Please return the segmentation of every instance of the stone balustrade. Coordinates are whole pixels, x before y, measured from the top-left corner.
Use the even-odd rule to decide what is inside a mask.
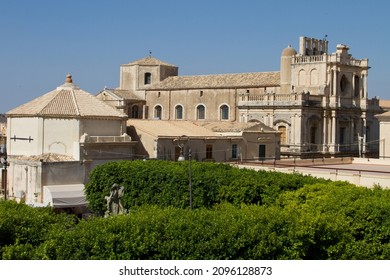
[[[131,142],[132,140],[130,136],[125,133],[123,135],[119,136],[90,136],[85,134],[81,137],[81,141],[79,142],[90,143],[124,143]]]

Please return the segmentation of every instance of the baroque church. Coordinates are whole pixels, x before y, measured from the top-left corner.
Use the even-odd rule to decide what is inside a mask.
[[[334,53],[328,53],[328,40],[322,39],[299,37],[299,51],[290,46],[282,50],[280,61],[280,71],[230,74],[222,74],[187,76],[179,76],[177,66],[162,61],[151,56],[120,66],[120,83],[118,88],[112,89],[106,88],[97,94],[97,98],[128,115],[129,121],[138,119],[160,121],[193,121],[201,124],[216,123],[225,124],[261,123],[280,134],[280,157],[296,156],[304,158],[313,157],[354,156],[378,156],[379,122],[374,116],[382,112],[377,98],[369,99],[367,87],[368,71],[368,59],[355,59],[349,52],[349,47],[343,44],[338,44]]]

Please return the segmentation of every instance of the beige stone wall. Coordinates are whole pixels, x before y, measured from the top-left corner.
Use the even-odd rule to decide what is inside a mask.
[[[121,65],[120,70],[120,89],[131,90],[137,91],[146,89],[170,76],[178,76],[178,68],[173,66],[157,65],[148,66],[142,65]],[[151,73],[151,84],[145,84],[145,73]]]
[[[379,156],[381,158],[390,158],[390,120],[383,120],[381,121],[380,122],[380,131]]]
[[[221,105],[227,105],[229,108],[229,117],[228,121],[236,121],[237,117],[236,100],[236,90],[232,89],[194,89],[196,90],[148,91],[146,95],[146,102],[148,105],[148,119],[152,119],[156,118],[155,111],[156,106],[161,106],[162,110],[162,120],[176,120],[176,106],[183,106],[183,120],[197,120],[197,106],[202,105],[205,107],[205,120],[212,121],[221,120],[220,109]]]
[[[81,135],[85,133],[86,133],[91,136],[118,136],[122,135],[125,129],[124,128],[125,124],[120,120],[103,120],[87,119],[83,119],[80,123],[80,131]]]
[[[146,158],[152,159],[177,160],[180,154],[180,149],[179,144],[183,144],[183,152],[186,159],[188,159],[189,147],[191,147],[192,153],[192,160],[201,161],[207,160],[207,153],[206,155],[207,145],[212,150],[212,161],[222,162],[234,160],[259,160],[259,145],[265,145],[265,155],[264,159],[272,159],[280,157],[279,150],[279,135],[274,133],[249,132],[251,133],[244,133],[244,137],[221,137],[210,139],[195,137],[189,140],[180,140],[172,138],[163,138],[158,139],[151,135],[143,133],[139,134],[142,140],[142,145],[140,144],[134,152],[138,155],[145,155]],[[237,154],[236,158],[232,158],[232,152],[233,144],[237,144]]]
[[[317,56],[322,60],[308,63],[292,63],[291,80],[291,84],[293,87],[292,91],[300,93],[303,92],[308,92],[315,95],[325,94],[325,86],[328,82],[327,65],[325,55],[321,56]]]

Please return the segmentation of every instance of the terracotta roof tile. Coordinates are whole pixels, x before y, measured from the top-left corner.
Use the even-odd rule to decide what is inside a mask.
[[[167,120],[147,120],[129,119],[126,125],[135,127],[138,131],[142,131],[156,137],[179,137],[185,135],[189,137],[216,137],[220,136],[224,133],[234,133],[247,131],[247,132],[263,130],[265,132],[275,132],[275,130],[260,122],[237,123],[231,122],[202,122]]]
[[[198,125],[202,126],[211,130],[215,132],[233,132],[254,131],[259,132],[257,131],[261,130],[265,132],[275,132],[275,130],[265,125],[264,123],[256,121],[257,122],[245,122],[247,123],[240,122],[242,123],[234,122],[197,122]]]
[[[143,99],[142,99],[135,94],[134,91],[130,90],[116,89],[110,89],[106,88],[100,93],[104,92],[111,93],[121,98],[128,100],[145,100]]]
[[[135,127],[138,131],[142,131],[148,134],[158,137],[179,137],[185,135],[191,137],[214,137],[218,135],[209,129],[198,125],[190,121],[176,121],[154,120],[141,120],[131,119],[127,121],[127,125]]]
[[[210,88],[226,88],[247,87],[270,86],[280,86],[280,72],[257,72],[255,73],[225,74],[208,75],[190,76],[175,76],[169,77],[157,84],[151,87],[150,89],[187,89]]]
[[[129,63],[125,65],[134,65],[151,66],[162,65],[167,66],[171,66],[176,67],[176,66],[162,61],[153,57],[149,56],[144,58],[143,58]]]
[[[96,98],[96,97],[81,89],[72,83],[65,83],[56,89],[27,103],[20,106],[8,112],[6,116],[33,116],[68,117],[95,118],[127,118],[127,115],[109,106]]]

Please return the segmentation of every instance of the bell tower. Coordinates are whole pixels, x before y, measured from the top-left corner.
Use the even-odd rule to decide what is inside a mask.
[[[119,89],[124,90],[130,90],[136,93],[140,93],[154,85],[171,76],[178,76],[178,67],[167,63],[152,57],[150,53],[148,57],[126,64],[120,65],[120,84]]]

